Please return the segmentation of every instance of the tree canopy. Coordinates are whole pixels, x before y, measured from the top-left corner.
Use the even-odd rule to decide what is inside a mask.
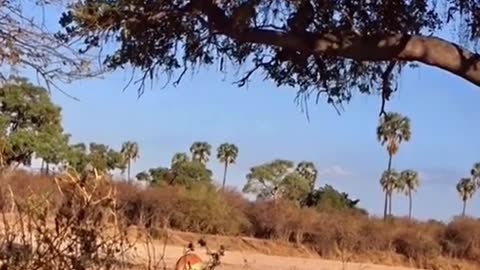
[[[103,59],[108,67],[115,69],[130,65],[143,71],[143,79],[152,78],[157,74],[177,75],[177,84],[188,69],[195,69],[203,65],[217,64],[222,71],[245,64],[248,69],[237,83],[242,87],[256,71],[261,72],[264,77],[278,85],[287,85],[297,88],[301,97],[324,95],[329,103],[335,104],[349,100],[354,92],[369,93],[381,92],[385,102],[396,88],[394,82],[397,74],[409,63],[418,62],[445,70],[480,86],[480,57],[474,51],[480,32],[479,2],[475,0],[450,0],[446,1],[420,0],[371,1],[365,0],[338,0],[322,1],[300,0],[215,0],[170,0],[157,2],[125,0],[102,1],[98,0],[78,1],[65,12],[60,21],[63,29],[58,36],[67,41],[73,38],[82,38],[85,44],[85,51],[112,42],[116,45],[114,51]],[[439,32],[452,29],[453,25],[456,29],[462,45],[434,36]]]
[[[64,134],[61,122],[61,109],[52,103],[46,89],[34,85],[22,78],[12,78],[0,88],[0,117],[1,149],[0,153],[1,159],[1,168],[3,169],[12,165],[30,165],[34,154],[48,163],[57,163],[61,160],[68,141],[68,135]]]

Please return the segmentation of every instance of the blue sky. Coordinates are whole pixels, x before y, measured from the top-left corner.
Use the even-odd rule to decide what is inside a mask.
[[[101,79],[81,81],[64,87],[70,93],[81,100],[75,101],[58,92],[53,92],[53,100],[63,108],[65,130],[73,134],[73,140],[86,142],[95,141],[119,147],[124,140],[136,140],[141,146],[141,158],[134,166],[135,172],[152,167],[168,165],[173,154],[180,151],[187,152],[191,143],[196,140],[207,141],[215,148],[222,142],[236,143],[240,149],[238,163],[230,168],[229,183],[240,188],[245,184],[245,175],[252,166],[278,158],[290,159],[294,161],[309,160],[314,162],[320,170],[319,185],[331,184],[361,200],[361,205],[374,214],[381,214],[383,198],[378,179],[387,162],[386,151],[376,142],[375,131],[378,120],[379,97],[357,95],[339,117],[333,108],[323,103],[310,106],[310,122],[294,103],[295,89],[277,88],[269,82],[254,80],[245,88],[239,88],[232,84],[234,78],[216,72],[212,69],[201,72],[192,77],[186,76],[181,84],[176,87],[169,85],[162,90],[163,82],[159,81],[139,99],[134,87],[122,92],[123,87],[128,81],[128,72],[116,72]],[[414,200],[414,214],[420,218],[448,219],[461,211],[461,203],[455,189],[455,185],[459,178],[467,175],[473,163],[480,160],[480,129],[477,123],[480,118],[477,102],[480,98],[480,91],[466,82],[442,71],[427,67],[406,71],[401,77],[399,91],[388,105],[388,109],[400,112],[412,118],[413,137],[410,142],[403,144],[398,155],[394,160],[394,166],[400,170],[409,168],[417,170],[422,174],[422,185]],[[394,211],[399,214],[406,214],[408,204],[405,196],[399,194],[394,200]],[[480,215],[479,193],[470,203],[468,211],[472,214]],[[217,179],[221,179],[222,166],[213,158],[209,164]]]
[[[104,79],[86,80],[74,83],[62,88],[81,100],[75,101],[58,92],[52,92],[53,101],[63,107],[64,126],[76,142],[102,142],[118,148],[124,140],[134,140],[140,144],[141,158],[134,166],[135,172],[157,166],[167,166],[174,152],[187,152],[192,141],[208,141],[215,149],[220,143],[231,142],[239,146],[240,151],[237,164],[230,168],[228,183],[240,188],[245,184],[245,175],[252,166],[278,158],[289,159],[294,161],[309,160],[315,162],[320,171],[318,185],[331,184],[361,200],[360,205],[373,214],[382,214],[383,197],[378,178],[387,165],[386,151],[376,141],[375,131],[378,120],[380,100],[375,96],[357,95],[339,117],[333,108],[325,103],[310,106],[310,122],[294,102],[295,90],[290,88],[277,88],[270,82],[256,79],[243,89],[232,84],[235,77],[218,73],[212,66],[193,76],[186,75],[178,87],[170,85],[163,89],[164,81],[159,81],[138,100],[134,87],[122,93],[130,73],[121,71],[107,75]],[[480,161],[480,111],[477,106],[480,101],[480,90],[463,80],[435,68],[423,67],[404,72],[399,82],[399,91],[388,105],[388,110],[397,111],[410,117],[412,121],[413,136],[411,141],[402,145],[393,165],[398,169],[415,169],[422,174],[422,184],[414,200],[414,215],[422,219],[433,218],[447,220],[461,211],[461,202],[455,188],[456,183],[460,177],[466,176],[474,162]],[[408,203],[405,196],[399,195],[394,198],[394,210],[396,214],[407,215]],[[480,194],[476,195],[467,208],[469,214],[480,215]],[[213,157],[208,166],[214,171],[216,179],[221,179],[222,167]]]

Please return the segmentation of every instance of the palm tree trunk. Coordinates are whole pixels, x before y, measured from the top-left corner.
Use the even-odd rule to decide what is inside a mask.
[[[463,200],[463,204],[462,217],[465,217],[466,211],[466,206],[467,200]]]
[[[385,191],[385,195],[384,210],[384,220],[386,220],[387,216],[388,199],[388,193],[389,192]]]
[[[222,187],[222,191],[224,191],[224,189],[226,181],[227,170],[228,166],[228,162],[226,161],[225,160],[224,169],[224,173]]]
[[[388,162],[387,171],[389,172],[391,171],[392,159],[393,155],[389,153],[389,158]]]
[[[410,187],[408,190],[409,202],[409,220],[411,220],[412,216],[412,195]]]
[[[388,202],[389,196],[389,192],[385,191],[385,196],[384,213],[384,219],[388,218],[387,217],[387,209],[389,204]],[[389,158],[387,167],[387,171],[390,172],[391,168],[392,160],[392,154],[389,153]]]
[[[391,218],[392,214],[392,193],[394,192],[390,191],[389,194],[389,215]]]
[[[130,175],[131,161],[132,160],[128,159],[127,170],[127,177],[128,183],[131,183]]]

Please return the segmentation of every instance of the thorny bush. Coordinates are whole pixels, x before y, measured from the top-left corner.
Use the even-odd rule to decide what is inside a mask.
[[[54,269],[75,270],[98,269],[117,269],[122,263],[122,257],[130,247],[121,219],[117,216],[118,210],[114,188],[108,181],[89,175],[66,174],[55,179],[56,195],[60,201],[57,208],[47,195],[33,193],[26,197],[15,196],[15,192],[10,188],[12,213],[2,212],[0,244],[0,269]]]

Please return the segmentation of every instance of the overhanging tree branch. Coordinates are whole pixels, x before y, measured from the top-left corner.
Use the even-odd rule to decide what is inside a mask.
[[[197,1],[196,9],[207,16],[211,27],[219,33],[242,43],[249,43],[266,45],[289,49],[313,55],[340,57],[360,61],[371,61],[375,62],[396,60],[411,62],[415,61],[442,69],[454,74],[480,87],[480,55],[474,53],[459,45],[437,37],[429,37],[418,35],[399,34],[358,35],[346,35],[340,32],[320,33],[305,32],[301,35],[287,31],[251,28],[241,31],[233,27],[229,17],[210,0]]]

